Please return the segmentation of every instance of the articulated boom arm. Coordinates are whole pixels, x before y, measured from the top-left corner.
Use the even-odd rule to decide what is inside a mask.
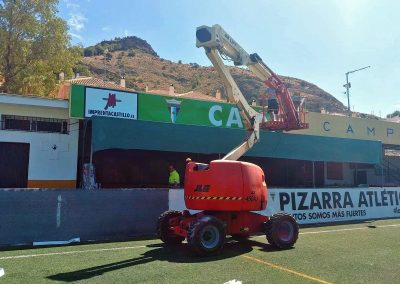
[[[284,130],[288,131],[292,130],[308,128],[308,124],[304,122],[304,117],[301,116],[300,111],[300,107],[296,111],[296,109],[287,88],[280,78],[266,65],[258,55],[255,53],[250,55],[251,60],[252,64],[247,66],[251,71],[264,82],[266,86],[275,90],[277,99],[279,103],[279,111],[281,118],[276,121],[270,121],[262,123],[261,127],[265,129],[276,130]]]
[[[218,25],[211,26],[213,27],[204,26],[198,27],[196,33],[197,40],[196,47],[204,47],[207,55],[210,59],[224,81],[225,85],[228,90],[228,96],[230,101],[238,104],[247,114],[248,118],[256,117],[261,128],[273,130],[284,130],[288,131],[297,129],[308,128],[308,124],[303,122],[303,118],[300,114],[300,109],[296,109],[285,85],[279,78],[262,60],[256,53],[249,55],[235,40]],[[243,106],[248,106],[247,102],[234,81],[227,68],[224,64],[221,58],[222,56],[232,60],[236,66],[245,65],[259,78],[269,87],[275,90],[277,99],[279,104],[279,119],[275,121],[262,122],[255,111],[251,111]]]
[[[197,41],[196,46],[205,48],[206,54],[216,69],[223,80],[229,101],[236,104],[239,108],[241,116],[244,120],[247,127],[248,133],[246,140],[222,158],[222,160],[237,160],[250,149],[253,147],[254,143],[259,142],[259,129],[262,118],[262,115],[257,112],[250,106],[234,80],[228,68],[224,63],[221,57],[224,55],[232,59],[236,65],[242,65],[242,58],[249,58],[248,54],[231,38],[224,32],[220,26],[215,25],[211,28],[204,26],[198,28],[196,33]],[[219,37],[224,37],[224,42],[219,41]],[[223,44],[229,40],[229,44]]]
[[[258,142],[260,138],[259,135],[259,129],[262,118],[262,115],[254,110],[248,103],[233,78],[228,69],[223,62],[219,54],[215,48],[206,48],[206,53],[208,57],[213,64],[224,81],[224,86],[225,84],[227,94],[230,102],[235,103],[239,108],[241,116],[244,118],[246,126],[248,131],[248,135],[245,141],[227,154],[221,160],[237,160],[249,150],[253,147],[254,143]]]

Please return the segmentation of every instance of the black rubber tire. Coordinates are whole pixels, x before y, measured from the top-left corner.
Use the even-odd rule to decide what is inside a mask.
[[[180,244],[185,238],[181,236],[177,235],[176,235],[170,230],[169,225],[169,220],[174,217],[177,217],[182,216],[182,212],[173,210],[169,210],[160,215],[158,219],[157,226],[157,234],[158,236],[164,243],[169,244]]]
[[[299,227],[296,221],[290,214],[284,213],[277,213],[272,215],[265,225],[265,231],[266,237],[269,243],[274,247],[281,249],[287,249],[292,247],[296,242],[298,238],[299,231]]]
[[[209,256],[214,255],[220,253],[224,245],[226,238],[226,234],[224,226],[222,222],[216,218],[212,216],[203,216],[198,219],[194,220],[189,226],[187,240],[188,244],[192,251],[198,255],[203,256]]]

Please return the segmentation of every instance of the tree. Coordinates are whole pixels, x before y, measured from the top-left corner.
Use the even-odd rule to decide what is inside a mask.
[[[90,76],[92,75],[88,67],[81,62],[80,62],[76,64],[74,68],[73,66],[73,71],[74,73],[78,73],[81,76]]]
[[[106,60],[109,61],[111,60],[113,56],[112,53],[108,52],[107,52],[105,56]]]
[[[61,71],[69,77],[72,73],[72,69],[78,61],[81,56],[82,50],[78,47],[73,47],[69,44],[70,39],[67,32],[67,25],[65,21],[56,16],[58,0],[43,0],[39,1],[25,0],[0,0],[0,75],[4,80],[2,91],[10,93],[47,95],[54,90],[58,82],[58,75]]]
[[[93,47],[87,47],[89,48],[85,48],[84,51],[84,56],[86,57],[90,57],[96,55],[96,49]]]
[[[103,55],[105,51],[105,49],[100,45],[96,45],[95,48],[95,55]]]
[[[387,118],[395,117],[396,116],[400,116],[400,111],[398,110],[397,110],[392,113],[387,115]]]
[[[128,57],[134,57],[136,55],[134,51],[131,49],[128,51]]]

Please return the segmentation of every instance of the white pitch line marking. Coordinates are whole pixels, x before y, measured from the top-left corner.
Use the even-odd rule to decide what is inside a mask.
[[[37,257],[45,256],[62,255],[76,254],[92,252],[112,251],[125,250],[143,248],[149,247],[144,245],[145,246],[131,246],[127,247],[107,248],[101,249],[85,250],[73,251],[63,252],[59,252],[40,254],[22,255],[12,256],[0,257],[0,260],[17,259]],[[363,230],[370,229],[370,227],[359,227],[357,228],[342,229],[332,230],[318,231],[308,232],[298,233],[302,235],[309,234],[329,233],[346,231]],[[394,224],[390,225],[374,226],[377,228],[395,227],[399,227],[400,225],[400,224]],[[264,237],[262,236],[255,236],[258,237]]]
[[[62,255],[77,254],[91,252],[113,251],[121,250],[136,249],[141,248],[145,248],[148,246],[130,246],[132,247],[127,247],[107,248],[101,249],[85,250],[73,251],[63,252],[59,252],[40,254],[22,255],[12,256],[0,257],[0,260],[14,259],[27,258],[45,256]]]
[[[329,233],[345,232],[347,231],[366,230],[371,229],[371,227],[361,227],[359,228],[340,229],[334,230],[316,231],[312,232],[308,232],[298,233],[301,235],[320,234]],[[377,226],[371,225],[375,228],[379,228],[396,227],[400,227],[400,224],[395,224],[393,225],[387,225]]]
[[[340,229],[328,230],[320,231],[304,232],[298,233],[302,235],[311,234],[328,233],[338,232],[349,231],[360,230],[364,230],[371,229],[371,227],[367,227],[369,226],[365,227],[352,228],[344,229]],[[390,225],[386,225],[378,226],[371,225],[375,228],[379,228],[394,227],[399,227],[400,225],[400,224],[394,224]]]
[[[299,235],[315,234],[326,233],[331,233],[347,231],[364,230],[371,229],[371,227],[367,227],[362,227],[343,229],[326,230],[320,231],[302,232],[299,233]],[[396,227],[400,227],[400,224],[392,224],[390,225],[384,225],[378,226],[372,225],[370,225],[375,227],[373,228],[377,228]],[[266,237],[263,235],[258,235],[260,236],[256,236],[256,238],[261,237]]]

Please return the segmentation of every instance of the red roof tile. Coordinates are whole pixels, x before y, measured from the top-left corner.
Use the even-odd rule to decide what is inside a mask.
[[[75,84],[78,84],[88,86],[92,86],[106,88],[112,89],[127,90],[133,90],[128,88],[123,87],[120,85],[112,82],[108,82],[98,78],[92,77],[79,77],[81,78],[77,78],[69,80],[67,82]]]
[[[65,99],[69,99],[70,89],[70,84],[76,84],[104,88],[121,90],[136,91],[132,89],[126,88],[112,82],[108,82],[98,78],[92,77],[81,77],[65,81],[61,86],[58,93],[57,98]],[[173,97],[181,98],[185,98],[209,101],[220,102],[226,102],[225,100],[219,99],[213,96],[211,96],[195,91],[191,91],[186,93],[180,94],[174,93]],[[149,95],[153,94],[157,95],[170,96],[168,90],[151,90],[147,92]]]
[[[71,84],[77,84],[86,86],[90,86],[104,88],[122,90],[134,91],[134,90],[127,88],[125,88],[117,84],[112,82],[108,82],[98,78],[92,77],[79,77],[81,78],[77,78],[65,81],[60,87],[57,96],[56,94],[56,98],[67,99],[69,99],[70,92],[70,88]]]
[[[149,90],[148,93],[151,94],[161,95],[166,96],[170,96],[180,98],[185,98],[201,100],[219,102],[226,102],[226,100],[219,99],[213,96],[210,96],[199,92],[193,91],[192,91],[185,93],[180,94],[174,93],[173,95],[169,95],[169,91],[167,90]]]

